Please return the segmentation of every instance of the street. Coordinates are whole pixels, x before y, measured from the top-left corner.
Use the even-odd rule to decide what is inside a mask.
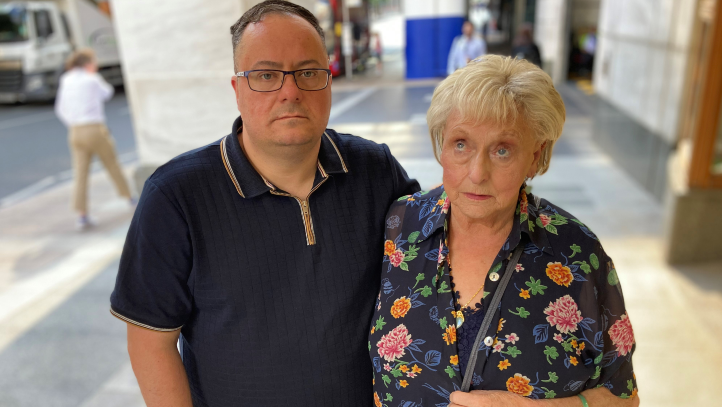
[[[75,232],[68,202],[72,186],[69,179],[58,179],[52,188],[44,188],[0,209],[0,407],[73,407],[144,406],[126,353],[125,324],[111,316],[108,310],[120,253],[132,212],[116,195],[103,171],[98,171],[91,177],[91,206],[100,225],[86,233]],[[617,265],[639,346],[634,358],[643,406],[712,405],[715,377],[719,377],[722,355],[713,339],[722,319],[714,313],[689,313],[684,311],[719,308],[718,292],[722,282],[709,268],[676,269],[663,261],[662,206],[593,145],[592,130],[593,101],[569,84],[559,87],[567,105],[567,120],[563,136],[556,145],[549,172],[530,183],[535,192],[575,214],[594,230]],[[441,168],[433,157],[424,117],[430,103],[434,82],[359,85],[340,81],[335,85],[330,128],[388,144],[403,166],[425,189],[441,183]],[[52,116],[51,106],[31,105],[0,109],[2,133],[2,192],[7,195],[26,188],[43,179],[70,169],[64,129]],[[120,155],[132,154],[134,146],[125,96],[118,94],[108,106],[109,124],[116,138]],[[660,358],[659,350],[679,326],[685,326],[687,336],[695,338],[695,347],[680,347]],[[134,161],[127,161],[126,174],[132,172]],[[685,390],[695,386],[692,396]]]

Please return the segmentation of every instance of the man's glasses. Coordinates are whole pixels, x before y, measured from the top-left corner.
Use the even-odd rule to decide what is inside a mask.
[[[309,91],[317,91],[325,89],[328,84],[331,71],[327,69],[302,69],[293,71],[271,70],[254,70],[237,72],[236,77],[246,77],[250,89],[257,92],[271,92],[276,91],[282,88],[286,75],[292,75],[297,86],[300,90]]]

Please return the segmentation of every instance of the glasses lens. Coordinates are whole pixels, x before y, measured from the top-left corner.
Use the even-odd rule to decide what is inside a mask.
[[[271,70],[267,71],[257,71],[251,72],[249,76],[248,75],[249,84],[252,90],[261,91],[272,91],[281,88],[283,79],[283,73],[279,71],[274,71]]]
[[[327,86],[328,78],[328,74],[325,70],[311,69],[306,70],[296,71],[295,76],[296,82],[299,89],[312,91],[315,90],[321,90]]]

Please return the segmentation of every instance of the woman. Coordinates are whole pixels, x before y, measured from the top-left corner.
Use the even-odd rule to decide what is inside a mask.
[[[566,405],[599,405],[591,402],[611,393],[627,401],[614,398],[614,405],[638,405],[637,391],[631,361],[634,339],[613,262],[605,253],[596,236],[577,218],[551,203],[526,192],[525,181],[548,170],[553,146],[562,131],[566,110],[548,75],[527,61],[490,55],[476,60],[448,77],[436,88],[428,114],[428,122],[435,153],[444,170],[442,187],[402,198],[391,207],[387,216],[384,267],[381,287],[370,332],[369,347],[373,365],[376,406],[412,406],[481,405],[493,395],[495,406],[545,403],[531,399],[571,398]],[[488,391],[465,393],[465,379],[470,389]]]

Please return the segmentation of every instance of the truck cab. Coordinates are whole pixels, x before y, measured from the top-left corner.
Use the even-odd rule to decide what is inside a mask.
[[[122,85],[122,76],[120,72],[120,64],[110,17],[102,13],[93,1],[86,0],[67,0],[63,1],[22,1],[0,2],[0,103],[53,100],[57,91],[59,78],[64,70],[64,62],[74,49],[84,47],[93,48],[96,53],[100,72],[114,85]]]

